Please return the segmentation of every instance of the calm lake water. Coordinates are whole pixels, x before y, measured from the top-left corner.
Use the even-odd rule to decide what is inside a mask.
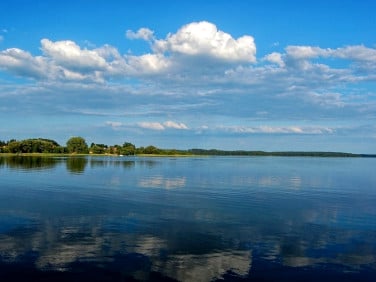
[[[247,281],[376,281],[376,158],[223,157],[151,158],[101,157],[67,158],[0,157],[0,281],[38,280],[49,281]]]

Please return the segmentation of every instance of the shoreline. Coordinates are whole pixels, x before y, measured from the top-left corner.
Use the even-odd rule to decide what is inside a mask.
[[[134,157],[176,157],[180,158],[193,157],[260,157],[306,157],[343,158],[376,158],[376,154],[357,154],[338,152],[265,152],[255,151],[257,152],[249,151],[221,151],[217,153],[193,153],[187,152],[187,154],[143,154],[129,155],[107,154],[77,154],[55,153],[0,153],[0,157],[69,157],[112,157],[116,158],[121,157],[129,158]]]

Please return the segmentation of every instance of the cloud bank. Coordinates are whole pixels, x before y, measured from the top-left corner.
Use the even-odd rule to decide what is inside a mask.
[[[210,58],[219,62],[236,63],[250,63],[255,62],[256,47],[252,36],[246,35],[236,39],[229,34],[217,29],[214,24],[207,22],[194,22],[183,27],[173,34],[168,34],[165,39],[158,39],[154,37],[154,32],[147,28],[141,28],[135,32],[129,29],[126,33],[126,37],[130,39],[140,39],[149,41],[153,52],[137,56],[126,54],[121,55],[115,47],[107,45],[91,50],[81,47],[71,40],[53,41],[45,38],[41,40],[42,56],[33,56],[27,51],[16,48],[7,49],[0,52],[0,67],[5,70],[21,76],[41,80],[80,81],[104,82],[108,79],[123,77],[141,77],[153,74],[168,74],[184,68],[184,61],[188,58],[196,57],[205,58]]]
[[[116,120],[106,125],[110,129],[120,131],[127,123],[132,130],[148,130],[156,133],[166,131],[183,133],[202,134],[215,131],[222,134],[237,134],[336,135],[341,134],[344,122],[349,122],[351,128],[356,128],[366,136],[375,136],[374,127],[369,127],[376,119],[376,94],[374,90],[376,79],[376,48],[360,45],[338,46],[330,47],[289,45],[282,48],[278,43],[270,53],[257,57],[255,38],[249,34],[236,37],[207,21],[188,23],[161,38],[149,27],[125,31],[124,41],[132,46],[133,40],[142,40],[149,44],[149,51],[136,55],[131,52],[122,53],[117,47],[106,44],[99,47],[84,47],[69,39],[56,41],[46,38],[41,39],[38,55],[16,47],[0,50],[0,72],[11,78],[0,86],[2,103],[1,108],[4,112],[49,112],[106,118],[101,124],[108,120]],[[21,80],[22,84],[13,84],[13,79]]]
[[[212,23],[203,21],[188,24],[182,27],[174,33],[170,33],[163,39],[156,38],[153,31],[145,27],[141,28],[137,31],[128,30],[125,34],[127,38],[132,40],[137,39],[144,40],[150,43],[151,52],[139,55],[125,54],[120,54],[117,48],[109,45],[91,49],[83,48],[71,40],[52,41],[46,38],[42,39],[40,48],[42,54],[35,56],[25,50],[17,48],[11,48],[0,51],[0,68],[4,71],[39,81],[87,81],[99,83],[105,83],[110,80],[127,78],[150,79],[150,75],[160,78],[169,79],[179,82],[187,72],[194,77],[196,72],[201,75],[193,79],[217,81],[222,80],[226,82],[246,82],[245,77],[249,84],[255,84],[255,79],[272,79],[276,78],[280,80],[289,79],[297,71],[304,70],[312,72],[305,74],[305,82],[310,81],[316,74],[316,80],[321,79],[326,76],[338,81],[360,81],[366,78],[357,74],[360,65],[369,72],[366,77],[374,79],[375,71],[376,49],[361,45],[340,47],[336,49],[307,46],[287,46],[284,53],[278,52],[273,52],[257,60],[256,55],[256,45],[253,37],[247,34],[236,39],[228,33],[220,30]],[[349,61],[353,64],[345,68],[331,68],[328,64],[313,62],[318,59],[325,59]],[[206,68],[205,63],[210,64],[210,69]]]

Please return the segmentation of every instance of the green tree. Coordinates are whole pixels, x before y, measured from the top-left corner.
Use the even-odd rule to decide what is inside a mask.
[[[144,150],[144,153],[147,154],[160,154],[160,149],[157,148],[157,147],[150,145],[151,146],[147,146]]]
[[[144,152],[145,148],[142,146],[137,148],[136,149],[136,154],[144,154]]]
[[[53,153],[63,153],[61,154],[67,153],[67,148],[62,146],[56,146],[55,148],[54,146]]]
[[[84,138],[80,137],[71,137],[67,142],[67,149],[69,153],[79,153],[77,154],[84,153],[88,153],[88,146]]]
[[[113,152],[114,154],[118,154],[118,155],[122,153],[120,153],[121,147],[121,146],[117,144],[116,143],[113,147]]]
[[[104,154],[106,151],[108,147],[107,145],[103,144],[99,144],[91,143],[90,149],[90,153],[95,154]]]
[[[21,153],[22,151],[21,146],[21,142],[14,140],[10,140],[12,141],[9,141],[8,145],[8,149],[10,153]]]
[[[125,142],[121,148],[120,151],[122,155],[127,155],[125,156],[134,155],[136,151],[136,148],[134,144],[127,142]]]

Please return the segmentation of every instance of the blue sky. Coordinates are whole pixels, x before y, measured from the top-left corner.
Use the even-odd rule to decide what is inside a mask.
[[[54,139],[63,145],[71,136],[82,136],[90,143],[121,144],[126,141],[142,146],[153,145],[163,148],[208,148],[276,151],[281,150],[342,151],[360,153],[376,153],[376,38],[375,1],[349,1],[345,0],[319,1],[148,1],[60,1],[2,1],[0,8],[0,140],[41,137]]]

